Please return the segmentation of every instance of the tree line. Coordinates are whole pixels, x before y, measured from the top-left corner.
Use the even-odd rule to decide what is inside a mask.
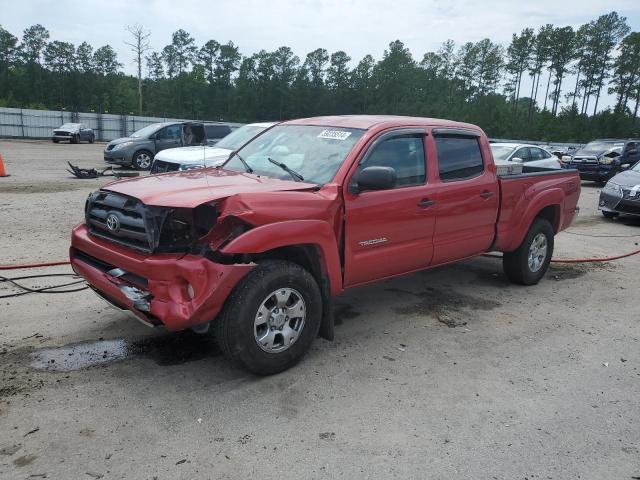
[[[368,54],[355,63],[345,51],[329,52],[321,47],[300,58],[287,46],[243,56],[233,42],[221,43],[212,39],[199,46],[187,30],[174,31],[170,43],[158,51],[152,51],[149,42],[150,32],[139,25],[126,27],[130,40],[125,42],[134,53],[137,75],[126,75],[114,49],[108,45],[95,48],[86,41],[77,46],[65,41],[51,40],[48,30],[40,24],[27,27],[19,38],[0,26],[0,106],[168,116],[246,122],[331,114],[392,114],[426,116],[466,121],[480,125],[493,137],[524,138],[553,141],[585,141],[595,137],[639,137],[640,73],[640,32],[632,32],[624,17],[613,11],[577,28],[549,24],[515,33],[506,47],[488,39],[456,45],[452,40],[445,41],[437,51],[428,52],[417,60],[399,39],[390,43],[379,61]],[[614,95],[615,103],[603,109],[603,95]]]

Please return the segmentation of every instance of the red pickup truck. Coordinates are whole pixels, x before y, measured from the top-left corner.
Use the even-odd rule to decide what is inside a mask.
[[[537,283],[546,272],[554,247],[554,235],[572,222],[580,192],[579,173],[568,170],[539,171],[499,176],[485,133],[477,126],[438,119],[384,116],[332,116],[287,121],[269,129],[232,154],[222,168],[211,168],[118,181],[90,194],[85,205],[86,221],[73,229],[70,253],[72,267],[102,297],[119,308],[129,310],[146,324],[176,330],[190,328],[203,334],[211,325],[222,350],[231,361],[258,374],[273,374],[294,365],[303,355],[318,334],[333,339],[332,298],[348,288],[477,256],[489,251],[502,251],[505,275],[513,282],[528,285]]]

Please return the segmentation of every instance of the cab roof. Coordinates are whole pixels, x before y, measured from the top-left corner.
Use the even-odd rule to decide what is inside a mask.
[[[481,130],[477,126],[470,124],[448,120],[420,117],[385,115],[343,115],[341,116],[324,116],[305,118],[282,122],[286,125],[306,125],[335,127],[352,128],[368,130],[377,127],[430,126],[472,129],[475,130]]]

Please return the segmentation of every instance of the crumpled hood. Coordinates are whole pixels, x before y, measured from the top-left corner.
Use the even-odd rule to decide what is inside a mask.
[[[173,163],[178,163],[182,165],[202,165],[204,160],[206,166],[215,166],[227,160],[232,150],[222,148],[207,146],[188,146],[190,147],[173,148],[162,151],[155,155],[155,159]]]
[[[575,152],[573,156],[580,157],[599,157],[607,153],[614,151],[621,153],[622,149],[621,147],[617,147],[612,144],[612,145],[606,148],[600,149],[581,149]]]
[[[610,181],[614,183],[623,186],[632,187],[640,184],[640,172],[629,170],[625,170],[615,175]]]
[[[140,177],[119,181],[106,185],[103,189],[123,194],[138,199],[147,205],[163,206],[183,208],[193,208],[204,203],[221,199],[240,193],[252,193],[302,190],[312,188],[315,184],[276,179],[244,173],[212,168],[207,168],[188,171]]]

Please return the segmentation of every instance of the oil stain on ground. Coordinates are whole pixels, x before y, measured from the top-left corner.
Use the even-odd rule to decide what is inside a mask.
[[[422,292],[416,293],[404,290],[392,289],[386,289],[395,293],[403,293],[418,298],[417,302],[393,309],[397,314],[406,315],[434,316],[442,323],[450,327],[463,326],[477,317],[477,311],[489,311],[500,306],[499,302],[489,299],[476,297],[460,293],[453,290],[444,290],[428,287]]]
[[[341,325],[345,320],[349,320],[358,317],[361,313],[355,310],[354,310],[352,305],[348,304],[335,304],[334,309],[335,325]]]
[[[205,335],[199,335],[186,331],[134,340],[118,339],[75,343],[59,347],[40,349],[30,354],[31,359],[30,366],[36,369],[50,371],[67,372],[117,362],[133,357],[145,357],[150,359],[160,366],[167,366],[181,364],[219,355],[219,352],[211,338]]]

